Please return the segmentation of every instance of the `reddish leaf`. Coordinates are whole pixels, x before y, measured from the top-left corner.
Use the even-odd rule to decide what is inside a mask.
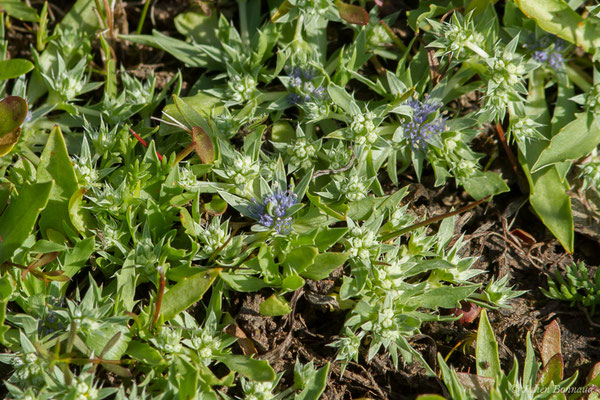
[[[586,378],[586,384],[593,384],[597,386],[600,386],[600,362],[599,362],[594,365]]]
[[[374,1],[376,4],[377,5],[380,7],[383,6],[383,1],[381,0],[374,0]]]
[[[254,355],[259,354],[252,340],[248,338],[243,330],[239,326],[233,323],[224,328],[224,333],[228,334],[238,339],[237,343],[238,343],[244,355]]]
[[[14,131],[19,128],[27,116],[28,110],[27,102],[23,98],[16,96],[9,96],[0,101],[0,136]]]
[[[204,164],[211,164],[214,160],[214,150],[212,142],[210,138],[206,132],[198,126],[194,126],[191,130],[192,140],[194,144],[194,149]]]
[[[561,341],[560,339],[561,335],[559,326],[557,321],[553,320],[551,324],[547,328],[544,334],[542,343],[541,354],[544,367],[548,363],[553,356],[557,354],[561,354]]]
[[[511,235],[515,236],[521,243],[523,245],[527,246],[531,246],[536,243],[536,239],[533,236],[526,232],[518,228],[511,231],[510,230]]]
[[[9,96],[0,101],[0,156],[2,156],[9,153],[18,140],[20,135],[20,127],[27,115],[28,111],[28,107],[27,103],[23,98],[16,96]]]
[[[558,353],[551,358],[545,364],[539,379],[538,384],[542,387],[549,387],[551,383],[558,384],[562,380],[563,376],[563,368],[564,364],[562,355]]]
[[[468,302],[462,308],[454,310],[454,315],[461,316],[459,321],[461,325],[469,324],[473,322],[479,315],[482,309],[474,303]]]
[[[348,4],[338,0],[335,4],[338,10],[340,17],[348,22],[352,24],[363,25],[367,25],[369,22],[369,15],[365,9],[361,7],[354,5]]]

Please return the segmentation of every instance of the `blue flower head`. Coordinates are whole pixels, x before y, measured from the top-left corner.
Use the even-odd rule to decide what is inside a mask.
[[[297,194],[290,189],[283,191],[277,187],[272,193],[265,196],[261,202],[253,199],[253,206],[251,210],[252,216],[263,226],[274,229],[281,234],[290,233],[293,220],[292,216],[286,216],[288,209],[298,203]]]
[[[303,69],[299,67],[293,67],[289,75],[289,84],[293,91],[288,96],[288,102],[294,105],[298,105],[315,101],[325,100],[327,97],[325,89],[323,86],[315,86],[313,80],[317,75],[313,69]]]
[[[552,36],[546,36],[540,39],[535,39],[534,37],[530,37],[524,45],[526,49],[533,51],[532,58],[539,63],[547,63],[548,66],[555,70],[561,69],[564,65],[564,59],[563,52],[568,48],[562,39],[555,37],[553,42]]]
[[[442,104],[438,102],[434,103],[428,102],[428,99],[422,102],[413,98],[406,103],[413,109],[413,117],[412,121],[403,124],[405,134],[411,142],[412,146],[416,149],[420,148],[423,149],[426,145],[426,140],[443,132],[445,125],[444,119],[440,116],[429,122],[427,122],[430,116],[436,112],[440,108]]]

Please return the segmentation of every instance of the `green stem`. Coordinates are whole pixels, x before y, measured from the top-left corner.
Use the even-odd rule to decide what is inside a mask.
[[[152,0],[146,0],[144,4],[144,5],[136,31],[137,35],[141,34],[145,20],[149,7],[152,2]]]
[[[241,37],[244,43],[249,43],[249,36],[247,20],[247,0],[238,0],[239,12],[240,23]]]

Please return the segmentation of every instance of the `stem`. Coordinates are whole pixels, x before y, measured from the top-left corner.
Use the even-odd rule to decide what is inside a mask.
[[[386,31],[388,35],[393,42],[400,50],[405,51],[407,50],[407,47],[385,22],[381,19],[380,22]]]
[[[149,7],[152,2],[152,0],[145,0],[144,6],[138,24],[136,31],[137,35],[141,34],[145,20]]]
[[[247,21],[247,0],[238,0],[239,11],[240,25],[241,35],[242,39],[245,43],[249,43],[249,35]]]
[[[453,216],[460,214],[469,210],[477,206],[490,198],[492,196],[487,196],[484,198],[479,200],[462,207],[457,210],[430,218],[424,221],[420,222],[390,233],[384,235],[380,237],[380,241],[387,241],[393,239],[406,233],[431,224]]]
[[[302,35],[302,31],[304,16],[304,14],[300,14],[298,18],[295,30],[294,38],[293,41],[301,41],[303,40]]]
[[[154,327],[158,320],[162,303],[165,287],[165,282],[166,282],[164,269],[162,267],[158,267],[158,271],[160,275],[159,284],[155,308],[155,311],[151,326],[151,328]]]

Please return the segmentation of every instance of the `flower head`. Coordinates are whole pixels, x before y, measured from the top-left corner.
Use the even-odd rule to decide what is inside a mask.
[[[263,226],[274,229],[280,234],[284,234],[290,232],[293,219],[291,216],[286,216],[288,209],[297,203],[297,195],[290,189],[283,191],[278,187],[273,193],[265,196],[263,200],[259,202],[253,199],[253,207],[251,211],[253,217]]]
[[[445,127],[445,122],[442,117],[438,117],[431,121],[427,122],[431,115],[435,113],[441,106],[441,103],[431,103],[426,99],[424,102],[414,99],[407,102],[407,104],[413,109],[413,117],[412,121],[403,124],[404,131],[410,141],[411,141],[413,148],[424,148],[426,144],[426,140],[442,132]]]

